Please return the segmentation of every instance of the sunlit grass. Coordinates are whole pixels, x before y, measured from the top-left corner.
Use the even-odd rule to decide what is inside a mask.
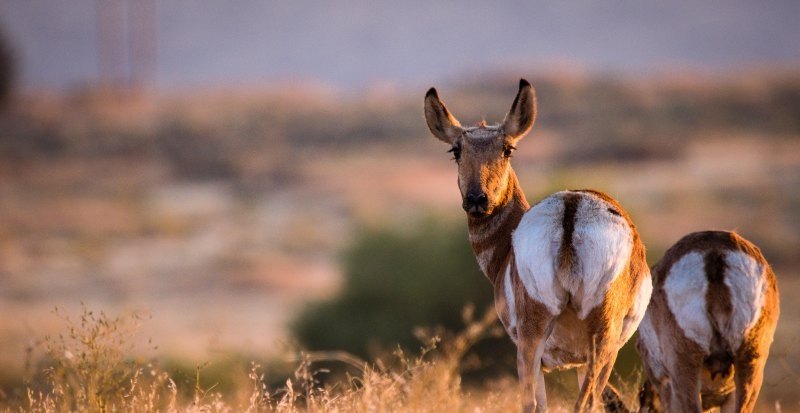
[[[280,377],[271,377],[266,366],[253,362],[230,384],[222,386],[204,377],[208,363],[197,364],[189,380],[176,377],[177,372],[160,366],[157,361],[141,358],[141,349],[135,348],[137,328],[146,318],[135,313],[114,317],[84,308],[75,320],[56,309],[64,322],[63,334],[46,337],[29,349],[26,364],[29,372],[22,387],[0,395],[0,412],[273,412],[277,413],[316,412],[457,412],[483,413],[518,411],[520,399],[515,377],[508,377],[487,381],[480,385],[462,385],[461,372],[466,364],[465,357],[476,343],[496,333],[496,317],[490,309],[477,319],[469,306],[463,313],[466,326],[462,331],[440,335],[443,331],[420,329],[415,333],[423,344],[418,352],[411,354],[398,348],[390,355],[368,362],[342,351],[316,352],[298,352],[288,360],[294,364],[294,372]],[[548,391],[549,411],[564,412],[572,410],[572,396],[556,391]],[[617,388],[628,408],[636,408],[637,379],[622,382]],[[347,368],[336,374],[319,367],[319,362],[338,363]],[[794,411],[777,403],[773,406],[762,406],[763,411]]]
[[[417,334],[425,343],[417,354],[409,354],[398,348],[391,356],[369,363],[343,352],[298,353],[295,372],[278,386],[270,385],[276,379],[266,375],[261,365],[253,363],[234,389],[224,392],[217,390],[216,385],[204,386],[202,377],[204,365],[197,365],[194,379],[187,383],[174,378],[155,362],[141,359],[133,346],[135,331],[144,318],[139,313],[115,317],[85,308],[76,320],[62,314],[65,326],[63,334],[45,338],[29,352],[28,366],[31,372],[23,390],[11,395],[2,402],[2,411],[59,412],[320,412],[511,412],[518,407],[517,389],[512,379],[485,389],[467,389],[462,386],[459,369],[462,358],[475,343],[490,334],[495,324],[495,314],[489,312],[474,320],[471,311],[465,311],[466,328],[444,341],[423,329]],[[346,363],[355,373],[343,374],[339,380],[321,382],[320,376],[328,371],[314,367],[320,361]]]

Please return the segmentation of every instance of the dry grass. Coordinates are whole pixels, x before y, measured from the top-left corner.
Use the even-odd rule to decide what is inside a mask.
[[[411,355],[397,348],[392,355],[370,363],[343,352],[323,352],[299,353],[291,358],[297,369],[276,387],[276,377],[268,377],[261,365],[251,361],[248,371],[236,379],[233,387],[224,391],[217,389],[217,384],[205,385],[201,377],[208,363],[196,365],[192,381],[178,380],[156,361],[143,359],[141,349],[135,348],[137,330],[145,318],[140,312],[115,317],[89,310],[85,305],[76,321],[56,309],[65,326],[63,334],[47,337],[30,347],[27,353],[25,386],[7,395],[0,393],[0,412],[268,412],[283,413],[306,412],[502,412],[517,411],[519,404],[516,380],[509,377],[485,383],[481,386],[462,386],[460,371],[471,363],[463,359],[471,347],[485,337],[497,334],[496,315],[490,308],[476,320],[472,308],[466,308],[463,314],[466,327],[457,334],[420,328],[415,334],[425,344],[417,355]],[[550,389],[550,411],[570,411],[573,395],[561,394]],[[638,379],[623,383],[618,389],[628,407],[635,407]],[[321,380],[330,371],[316,367],[318,362],[338,362],[347,365],[352,372]],[[761,406],[760,411],[794,412],[791,406]]]
[[[271,386],[275,378],[268,377],[261,365],[253,362],[234,388],[225,392],[216,390],[216,385],[204,386],[201,379],[205,365],[197,365],[193,379],[181,387],[182,380],[175,379],[155,362],[132,356],[140,352],[133,346],[135,332],[144,318],[140,313],[111,317],[102,312],[97,313],[84,306],[77,321],[56,310],[65,322],[65,333],[47,338],[29,349],[27,365],[30,371],[25,388],[0,398],[0,412],[262,412],[286,413],[303,412],[464,412],[484,413],[517,411],[519,404],[516,382],[512,377],[490,382],[479,388],[461,386],[460,373],[468,350],[481,339],[495,333],[496,317],[491,309],[476,320],[470,308],[463,313],[467,326],[462,332],[449,334],[444,341],[427,330],[418,330],[418,337],[428,343],[414,356],[397,349],[390,357],[370,363],[343,352],[300,353],[294,358],[296,369],[280,386]],[[344,363],[358,373],[341,375],[339,379],[322,383],[319,379],[325,369],[314,369],[319,361]],[[572,397],[550,391],[550,410],[557,412],[570,411]],[[634,407],[637,383],[631,381],[618,389],[629,407]],[[762,406],[762,411],[793,411],[777,404],[768,407]]]
[[[134,357],[133,336],[143,317],[138,314],[115,317],[91,311],[85,307],[77,321],[62,314],[66,327],[64,334],[45,338],[28,352],[30,373],[24,390],[5,399],[0,406],[1,411],[58,412],[317,412],[506,412],[518,407],[517,388],[508,381],[503,388],[466,390],[462,387],[459,372],[461,359],[472,345],[491,332],[496,320],[493,312],[488,312],[475,321],[467,311],[468,328],[444,342],[421,331],[427,343],[418,355],[411,356],[398,349],[390,358],[369,363],[343,353],[305,353],[298,356],[297,370],[280,387],[273,388],[260,365],[252,363],[249,372],[233,391],[225,393],[201,386],[202,364],[197,367],[193,384],[186,389],[155,363]],[[349,374],[331,383],[321,384],[317,376],[326,371],[313,369],[317,361],[342,361],[357,369],[358,374]]]

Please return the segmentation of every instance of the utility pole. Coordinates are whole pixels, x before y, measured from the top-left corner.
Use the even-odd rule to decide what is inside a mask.
[[[135,88],[145,88],[155,81],[157,66],[157,38],[156,7],[155,0],[128,0],[129,57],[130,71],[129,85]]]
[[[156,5],[155,0],[96,0],[95,6],[96,14],[96,34],[97,62],[99,81],[102,85],[131,89],[145,87],[155,79],[157,68],[157,40]]]

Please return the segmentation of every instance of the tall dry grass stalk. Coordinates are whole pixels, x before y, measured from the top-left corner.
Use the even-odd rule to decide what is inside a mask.
[[[58,309],[54,310],[65,322],[67,331],[54,337],[47,337],[37,345],[43,350],[43,355],[37,360],[33,360],[34,349],[29,349],[27,365],[29,370],[28,385],[24,402],[12,400],[6,411],[14,410],[36,412],[108,412],[115,411],[146,412],[157,411],[166,406],[174,406],[177,392],[175,384],[166,373],[158,371],[153,365],[132,357],[134,350],[133,337],[144,316],[137,313],[112,318],[102,312],[98,313],[90,310],[84,305],[78,321],[74,321]]]
[[[511,380],[504,389],[469,391],[461,387],[460,372],[462,358],[472,346],[496,328],[494,311],[489,310],[476,320],[472,308],[465,309],[464,318],[468,323],[465,329],[442,340],[431,329],[416,332],[426,343],[418,354],[410,355],[398,348],[390,358],[369,363],[349,354],[340,352],[322,352],[302,353],[297,357],[298,367],[280,388],[270,388],[263,367],[253,362],[248,373],[233,392],[224,393],[200,386],[203,366],[197,366],[192,389],[180,389],[171,376],[153,363],[134,357],[134,334],[143,317],[137,314],[115,317],[92,311],[85,307],[77,321],[62,315],[66,325],[65,333],[56,337],[46,337],[39,345],[42,355],[35,358],[36,351],[31,351],[30,371],[24,396],[10,398],[2,402],[0,411],[49,413],[54,412],[266,412],[284,413],[307,412],[511,412],[519,406],[516,387]],[[358,374],[347,374],[342,380],[323,384],[317,379],[324,370],[314,369],[318,361],[340,361],[357,368]]]

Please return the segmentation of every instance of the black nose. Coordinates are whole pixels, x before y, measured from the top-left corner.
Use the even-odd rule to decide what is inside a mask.
[[[464,199],[463,206],[464,210],[469,213],[481,214],[485,212],[488,205],[488,199],[485,193],[481,192],[471,192],[466,194]]]
[[[479,192],[481,193],[469,193],[466,195],[466,199],[467,203],[474,205],[479,205],[486,202],[487,198],[485,193]]]

